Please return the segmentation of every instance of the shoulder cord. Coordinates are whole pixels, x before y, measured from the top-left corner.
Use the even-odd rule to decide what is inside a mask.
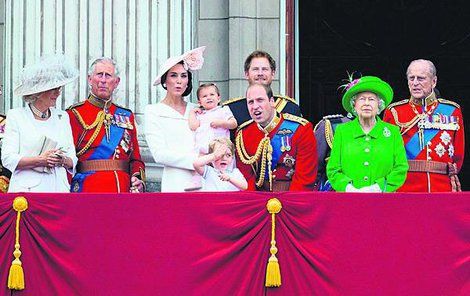
[[[402,135],[409,131],[421,118],[422,114],[418,114],[409,121],[405,123],[401,123],[398,119],[398,115],[397,111],[394,108],[390,109],[390,110],[394,118],[396,125],[400,127],[401,131],[401,135]]]
[[[261,165],[260,170],[259,177],[256,184],[260,188],[263,184],[266,171],[266,163],[268,163],[269,176],[270,188],[272,185],[272,168],[271,170],[272,153],[273,149],[270,143],[270,139],[266,133],[265,137],[260,141],[254,156],[249,156],[244,146],[242,131],[240,131],[236,138],[236,148],[242,162],[247,165],[251,165],[260,160]]]
[[[105,116],[105,114],[103,110],[99,111],[96,117],[94,122],[90,125],[86,124],[81,116],[76,109],[71,109],[74,114],[77,118],[79,122],[86,131],[90,130],[94,128],[96,129],[90,138],[90,139],[84,147],[78,152],[77,153],[77,157],[78,157],[84,154],[90,147],[93,142],[94,142],[100,131],[104,122]]]
[[[333,134],[333,129],[330,120],[326,119],[325,120],[325,138],[327,143],[331,150],[333,146],[333,139],[334,135]]]

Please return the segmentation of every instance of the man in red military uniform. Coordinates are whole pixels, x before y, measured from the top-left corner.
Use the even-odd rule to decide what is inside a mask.
[[[453,102],[436,97],[434,90],[437,83],[436,69],[433,63],[427,60],[415,60],[410,63],[407,72],[408,86],[411,95],[410,99],[400,101],[390,105],[384,115],[384,121],[398,125],[401,130],[409,163],[409,170],[405,184],[397,191],[406,192],[430,192],[461,191],[460,184],[457,175],[462,166],[464,158],[464,124],[460,106]]]
[[[280,114],[276,112],[274,99],[270,86],[261,84],[251,84],[246,91],[248,110],[252,119],[238,128],[236,137],[237,165],[248,182],[248,190],[273,191],[301,191],[312,190],[317,172],[317,149],[312,124],[305,119],[286,113]]]
[[[145,166],[141,159],[137,137],[134,115],[130,110],[117,105],[112,102],[112,95],[120,80],[114,60],[107,58],[99,58],[93,62],[90,68],[88,79],[91,91],[86,101],[73,105],[67,109],[70,119],[78,159],[77,172],[71,181],[71,192],[144,192]]]

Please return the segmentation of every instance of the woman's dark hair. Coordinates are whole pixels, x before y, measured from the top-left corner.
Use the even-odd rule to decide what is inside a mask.
[[[187,69],[188,77],[188,82],[187,87],[183,94],[182,95],[183,97],[188,95],[191,93],[192,89],[192,73],[188,70]],[[164,73],[161,78],[161,84],[164,89],[167,90],[166,84],[165,86],[168,71]],[[181,64],[184,65],[184,62],[182,61],[177,64]]]

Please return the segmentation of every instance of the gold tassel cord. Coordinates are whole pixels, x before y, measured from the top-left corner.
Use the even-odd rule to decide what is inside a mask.
[[[281,286],[281,278],[280,267],[279,262],[276,256],[278,250],[276,246],[275,233],[275,215],[281,211],[282,205],[280,201],[276,198],[273,198],[268,201],[267,205],[267,209],[271,216],[271,243],[270,251],[271,255],[268,261],[266,275],[265,287],[277,287]]]
[[[258,179],[256,183],[256,187],[261,187],[264,183],[266,170],[266,166],[268,166],[268,173],[269,175],[270,189],[272,185],[272,174],[271,167],[272,153],[273,149],[271,145],[269,137],[267,133],[264,138],[260,142],[258,146],[254,155],[250,156],[246,150],[243,139],[242,131],[240,131],[236,138],[236,149],[242,163],[249,165],[253,164],[259,160],[260,162],[260,169]]]
[[[77,157],[78,157],[84,154],[90,147],[98,135],[108,114],[107,113],[106,115],[104,111],[99,111],[96,117],[94,122],[90,125],[87,125],[79,113],[75,109],[71,109],[72,111],[76,116],[79,122],[86,131],[90,130],[94,128],[96,128],[95,129],[90,139],[87,143],[81,150],[77,152]]]
[[[28,207],[28,203],[25,197],[19,196],[14,199],[13,204],[13,208],[17,213],[15,232],[15,249],[13,253],[15,258],[12,262],[9,273],[8,282],[8,288],[12,290],[21,290],[25,289],[24,274],[21,260],[19,258],[21,255],[19,239],[20,232],[19,230],[20,224],[21,212],[25,211]]]

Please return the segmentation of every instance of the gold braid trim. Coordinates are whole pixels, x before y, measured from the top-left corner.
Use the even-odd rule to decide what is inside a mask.
[[[77,153],[77,157],[81,156],[82,155],[89,149],[91,145],[95,140],[99,133],[103,125],[106,115],[104,111],[99,111],[94,122],[90,125],[86,124],[81,116],[76,109],[72,109],[72,111],[77,118],[79,122],[85,130],[90,130],[94,128],[96,128],[95,129],[90,139],[82,149],[78,152]]]
[[[254,155],[250,156],[246,151],[243,139],[242,132],[244,131],[240,131],[237,135],[236,140],[236,146],[237,152],[242,162],[247,165],[251,165],[260,160],[260,171],[258,179],[256,183],[258,187],[262,186],[264,182],[264,178],[266,171],[266,163],[268,163],[269,181],[271,187],[272,181],[272,168],[271,170],[272,153],[273,149],[270,143],[270,139],[267,134],[265,136],[260,142],[258,146]]]
[[[420,115],[416,115],[414,118],[409,121],[404,123],[400,122],[398,118],[398,114],[396,110],[393,108],[390,109],[390,110],[392,114],[395,121],[396,125],[400,127],[401,131],[401,135],[402,135],[409,131],[421,118],[421,116]]]
[[[99,111],[94,122],[90,125],[87,125],[84,120],[76,109],[71,109],[74,114],[77,118],[79,122],[85,130],[90,130],[94,128],[99,124],[103,122],[104,116],[104,111]],[[101,119],[103,120],[100,120]]]
[[[330,120],[326,119],[325,120],[325,139],[327,143],[331,150],[333,147],[333,136],[334,138],[333,129]]]

